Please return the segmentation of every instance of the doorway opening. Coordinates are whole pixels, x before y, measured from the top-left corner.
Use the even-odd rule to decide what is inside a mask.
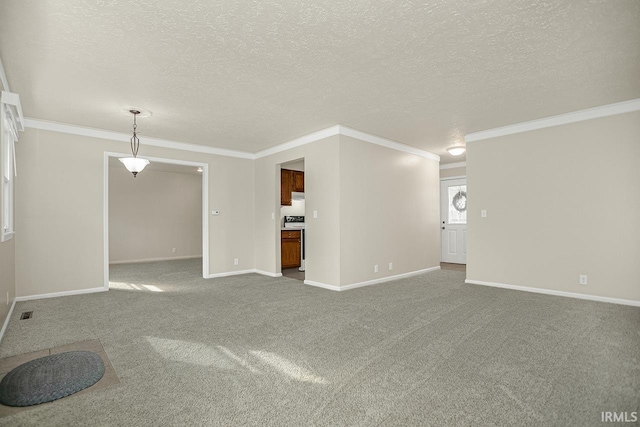
[[[305,281],[306,252],[305,248],[306,242],[305,217],[305,165],[304,158],[302,158],[280,164],[280,186],[279,239],[277,239],[276,252],[280,254],[280,269],[283,276],[298,280]]]
[[[441,180],[440,196],[441,200],[441,268],[446,269],[454,269],[458,270],[464,265],[466,265],[467,253],[467,186],[466,177],[461,178],[445,179]]]
[[[117,159],[129,154],[104,152],[103,224],[104,230],[104,287],[141,291],[162,292],[162,286],[145,282],[144,271],[157,275],[157,269],[169,269],[207,278],[209,274],[208,209],[208,163],[146,157],[152,163],[134,178]],[[123,280],[123,276],[135,278],[133,280]]]

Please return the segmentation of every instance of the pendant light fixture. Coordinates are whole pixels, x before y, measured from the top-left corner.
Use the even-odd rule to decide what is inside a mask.
[[[137,158],[139,147],[139,139],[137,136],[137,124],[136,119],[137,115],[141,113],[139,110],[132,109],[128,111],[133,115],[134,119],[133,124],[133,134],[130,140],[132,153],[132,157],[122,158],[118,159],[123,163],[127,170],[133,174],[134,178],[136,177],[138,173],[142,171],[150,162],[146,159]]]

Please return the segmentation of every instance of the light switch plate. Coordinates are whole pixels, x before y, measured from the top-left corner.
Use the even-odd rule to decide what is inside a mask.
[[[485,210],[481,210],[481,217],[485,218],[486,216],[487,218],[487,211]]]

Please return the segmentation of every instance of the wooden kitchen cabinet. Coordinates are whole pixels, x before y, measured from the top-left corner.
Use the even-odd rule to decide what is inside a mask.
[[[296,171],[284,169],[281,169],[281,205],[292,206],[292,192],[304,192],[304,172],[300,171]]]
[[[293,178],[292,181],[292,191],[299,192],[304,192],[304,172],[300,171],[292,171]]]
[[[290,268],[300,267],[301,263],[301,230],[283,231],[281,233],[281,265],[283,269]]]
[[[292,204],[291,197],[292,199],[291,190],[293,183],[293,175],[291,170],[281,169],[281,205],[291,206]]]

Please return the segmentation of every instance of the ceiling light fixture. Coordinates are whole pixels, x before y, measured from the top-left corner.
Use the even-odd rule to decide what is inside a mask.
[[[203,171],[203,168],[202,167],[198,167],[196,171],[200,173],[204,172]]]
[[[133,124],[133,134],[130,140],[132,153],[132,157],[122,158],[118,159],[122,162],[129,172],[131,172],[135,178],[139,172],[141,172],[150,162],[146,159],[137,158],[139,147],[139,139],[137,136],[137,124],[136,119],[137,115],[141,113],[140,110],[132,109],[128,111],[133,115],[134,119]]]
[[[466,147],[464,146],[459,145],[457,146],[453,146],[446,149],[448,153],[454,156],[458,156],[462,154],[466,151]]]

